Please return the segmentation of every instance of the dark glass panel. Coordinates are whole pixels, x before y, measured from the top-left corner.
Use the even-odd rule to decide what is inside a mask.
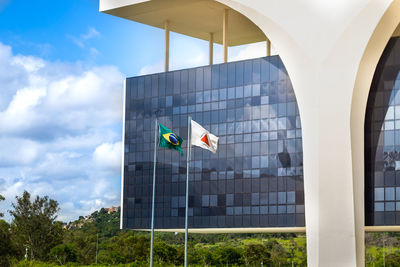
[[[216,154],[212,154],[208,151],[193,146],[189,192],[189,227],[249,227],[304,226],[304,197],[303,192],[301,132],[297,106],[287,74],[278,56],[271,57],[131,78],[127,78],[127,93],[125,141],[124,196],[124,228],[149,228],[151,211],[152,166],[154,127],[154,110],[160,109],[157,115],[160,122],[185,139],[182,148],[186,154],[187,128],[187,116],[192,115],[194,120],[219,137],[219,148]],[[178,152],[159,148],[157,158],[156,215],[156,228],[180,228],[184,226],[185,202],[186,157],[180,157]],[[395,170],[381,175],[382,188],[397,184],[398,179],[399,190],[383,190],[383,197],[391,200],[382,208],[394,212],[397,208],[395,200],[400,200],[400,173],[397,180]],[[396,134],[393,134],[392,147],[397,143]]]
[[[400,37],[393,37],[389,41],[385,49],[377,66],[371,86],[367,107],[365,122],[365,217],[366,225],[392,225],[400,223],[395,217],[397,195],[398,191],[397,186],[400,181],[398,173],[400,169],[400,124],[398,123],[400,118],[400,99],[399,88],[400,58],[396,56],[400,53]]]

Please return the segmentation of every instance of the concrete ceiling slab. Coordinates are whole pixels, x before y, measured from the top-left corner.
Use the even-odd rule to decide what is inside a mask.
[[[234,46],[263,41],[267,40],[264,33],[251,21],[243,15],[214,0],[153,0],[149,1],[127,0],[112,1],[110,0],[102,0],[100,3],[100,11],[109,14],[141,23],[163,29],[165,21],[168,20],[170,24],[170,30],[178,33],[208,41],[210,32],[214,33],[214,42],[222,45],[222,33],[223,13],[224,9],[229,9],[228,30],[228,46]]]

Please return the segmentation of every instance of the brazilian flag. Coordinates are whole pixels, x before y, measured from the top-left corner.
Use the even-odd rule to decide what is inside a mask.
[[[182,148],[181,150],[181,145],[184,139],[180,137],[175,134],[169,129],[161,124],[159,124],[159,131],[160,135],[159,140],[159,147],[162,147],[170,149],[178,150],[181,154],[181,156],[183,155]]]

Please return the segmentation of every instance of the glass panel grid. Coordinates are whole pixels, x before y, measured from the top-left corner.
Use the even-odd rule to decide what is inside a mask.
[[[289,78],[279,56],[268,57],[171,72],[131,78],[127,79],[125,143],[124,198],[124,228],[139,229],[150,229],[153,156],[154,122],[156,114],[161,123],[185,139],[182,148],[186,155],[187,131],[187,116],[191,114],[194,120],[220,138],[218,152],[214,154],[193,146],[192,159],[190,168],[189,207],[189,227],[195,228],[270,227],[283,227],[304,226],[304,200],[301,125],[297,105]],[[185,201],[186,157],[180,157],[178,152],[158,148],[156,173],[157,175],[155,224],[157,228],[184,228]]]
[[[400,80],[400,59],[398,56],[400,53],[400,37],[392,37],[389,42],[383,53],[377,66],[371,87],[367,107],[365,125],[365,213],[366,225],[400,225],[400,112],[400,94],[399,90]]]

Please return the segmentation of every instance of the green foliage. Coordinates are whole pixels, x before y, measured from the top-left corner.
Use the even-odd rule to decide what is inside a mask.
[[[77,261],[82,264],[89,264],[94,263],[95,259],[96,247],[96,242],[97,238],[94,230],[87,232],[78,229],[76,230],[66,230],[64,237],[64,243],[68,244],[72,244],[76,249]]]
[[[49,258],[55,262],[61,265],[65,265],[68,262],[76,262],[77,258],[77,253],[75,244],[63,244],[55,246],[51,249],[49,254]]]
[[[59,266],[103,266],[136,267],[149,265],[150,233],[133,231],[119,230],[119,223],[120,211],[108,214],[106,209],[101,209],[70,224],[67,229],[62,230],[60,223],[55,221],[57,216],[58,208],[58,202],[45,198],[36,197],[32,202],[27,191],[22,196],[16,198],[17,202],[10,213],[14,217],[11,225],[0,219],[0,266],[42,267]],[[188,254],[190,266],[261,266],[298,266],[307,266],[306,243],[305,234],[189,234]],[[366,233],[366,266],[400,266],[400,233]],[[182,266],[184,257],[184,234],[164,233],[155,232],[154,254],[155,266]],[[21,260],[25,252],[24,244],[30,246],[29,259],[37,259],[30,261]],[[98,265],[94,265],[96,258],[96,244],[98,240]]]
[[[48,260],[48,254],[52,248],[62,242],[62,227],[61,223],[55,221],[59,210],[57,201],[50,199],[46,196],[41,198],[38,195],[32,203],[31,199],[31,195],[25,190],[21,197],[16,197],[17,202],[12,204],[13,210],[10,211],[10,214],[13,218],[11,225],[11,230],[16,247],[20,252],[25,250],[24,246],[29,246],[30,255],[30,259]]]
[[[381,266],[400,266],[400,233],[396,232],[378,232],[374,233],[366,233],[365,237],[366,243],[366,266],[370,267]]]
[[[160,242],[155,243],[154,249],[154,253],[155,259],[159,262],[170,264],[180,264],[178,257],[178,249],[173,246],[169,245],[162,241],[158,241]]]
[[[0,197],[0,201],[4,201],[5,199],[1,194]],[[4,216],[4,214],[2,213],[0,213],[0,218]]]
[[[146,261],[149,254],[149,241],[147,237],[143,235],[139,236],[132,232],[122,232],[114,237],[110,239],[105,239],[101,244],[99,248],[99,263],[116,265],[114,264],[120,263],[139,262]]]
[[[117,212],[109,214],[107,212],[103,207],[100,211],[95,211],[95,212],[91,214],[91,216],[94,220],[93,226],[95,227],[97,232],[103,237],[111,237],[116,235],[120,230],[120,210],[119,208]],[[87,229],[84,226],[83,230]]]
[[[249,263],[250,265],[259,266],[260,266],[262,262],[263,264],[267,264],[271,263],[271,254],[268,250],[266,246],[262,244],[252,243],[246,245],[244,254],[244,258],[247,266]]]
[[[400,266],[400,255],[397,251],[397,253],[392,253],[388,255],[387,256],[385,259],[385,266],[390,267],[396,267]]]
[[[271,239],[273,240],[268,240],[266,244],[266,247],[269,252],[271,256],[271,261],[275,266],[278,265],[284,265],[289,255],[288,254],[284,247],[275,239]]]
[[[78,220],[67,225],[65,230],[61,230],[61,224],[55,221],[58,210],[58,205],[56,201],[38,197],[32,202],[27,191],[22,196],[17,198],[17,202],[10,213],[14,217],[11,226],[4,222],[0,226],[0,253],[8,253],[8,262],[0,265],[25,266],[94,266],[96,259],[96,245],[98,241],[97,266],[149,266],[150,233],[133,231],[119,230],[120,211],[109,213],[104,209],[96,211],[89,216],[80,216]],[[261,262],[266,266],[288,266],[293,262],[294,266],[306,266],[305,236],[292,234],[189,234],[189,262],[191,266],[260,266]],[[164,233],[155,233],[154,256],[155,266],[182,266],[184,258],[184,234]],[[15,261],[23,258],[26,243],[30,246],[29,257],[32,261]],[[4,247],[16,250],[1,250]]]
[[[217,263],[221,265],[239,265],[243,264],[242,255],[242,251],[238,248],[224,245],[217,248],[215,252],[216,256],[215,258]]]
[[[10,232],[10,228],[9,224],[5,221],[4,220],[0,220],[0,266],[8,266],[11,264],[12,256],[17,254],[17,253],[14,246]]]
[[[188,258],[189,262],[194,263],[196,263],[202,266],[209,266],[213,265],[216,261],[214,258],[215,256],[210,249],[211,248],[204,247],[200,247],[200,246],[194,250],[192,250],[188,251],[189,256]]]
[[[56,266],[54,264],[38,261],[26,261],[24,260],[17,263],[13,264],[13,267],[52,267]]]

